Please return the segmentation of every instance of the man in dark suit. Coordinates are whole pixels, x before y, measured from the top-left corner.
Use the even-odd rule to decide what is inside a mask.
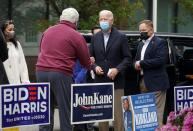
[[[169,83],[168,76],[166,72],[166,68],[167,52],[167,45],[164,40],[160,39],[159,37],[155,36],[152,21],[148,20],[144,20],[139,23],[139,25],[140,37],[142,41],[139,43],[136,56],[135,69],[139,71],[140,77],[140,89],[141,93],[151,92],[155,92],[156,103],[158,114],[158,118],[159,126],[162,126],[164,108],[165,106],[166,95],[166,91],[169,87]]]
[[[8,52],[7,45],[4,38],[2,31],[0,29],[0,84],[8,84],[9,82],[5,71],[3,63],[8,57]]]
[[[93,36],[91,43],[90,50],[90,55],[95,58],[95,63],[93,67],[96,74],[95,78],[95,82],[114,82],[115,88],[115,97],[114,101],[115,109],[115,116],[114,127],[115,131],[123,131],[124,129],[122,120],[122,111],[121,98],[124,94],[124,78],[125,80],[124,72],[127,67],[131,64],[131,55],[128,44],[126,36],[118,31],[118,30],[112,27],[113,23],[113,15],[112,11],[104,10],[99,13],[99,20],[100,26],[102,30]],[[99,123],[99,130],[102,131],[108,131],[109,129],[108,122],[101,122],[103,123]]]

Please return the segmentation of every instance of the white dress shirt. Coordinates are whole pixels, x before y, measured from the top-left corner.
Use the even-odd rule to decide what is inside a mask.
[[[144,44],[141,51],[141,59],[139,60],[144,60],[144,58],[145,52],[151,40],[154,35],[154,33],[151,37],[146,40],[142,40],[142,41]]]
[[[106,51],[107,44],[109,39],[110,34],[108,33],[103,33],[104,39],[104,45]]]
[[[8,54],[8,59],[2,64],[4,64],[5,70],[7,74],[8,79],[11,85],[12,84],[29,83],[28,69],[27,66],[23,52],[22,48],[19,42],[17,40],[17,47],[15,47],[15,45],[11,42],[7,42]]]
[[[143,40],[144,45],[143,46],[141,52],[141,56],[140,60],[144,60],[144,58],[145,52],[150,41],[148,40],[145,41]]]
[[[144,60],[144,58],[145,52],[150,42],[154,35],[154,34],[146,40],[142,40],[142,41],[144,44],[141,51],[141,56],[140,60]],[[140,74],[143,75],[143,70],[141,70]]]

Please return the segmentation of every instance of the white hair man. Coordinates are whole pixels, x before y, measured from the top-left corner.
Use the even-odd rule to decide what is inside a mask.
[[[73,83],[72,78],[73,68],[77,59],[79,60],[82,66],[88,69],[90,68],[90,59],[88,50],[87,45],[84,39],[80,34],[80,33],[76,31],[76,25],[79,19],[79,15],[76,9],[72,8],[68,8],[63,10],[62,14],[60,17],[60,22],[57,24],[47,29],[43,34],[40,45],[40,51],[37,62],[36,67],[36,74],[38,82],[50,82],[51,87],[50,94],[51,105],[50,108],[50,124],[40,126],[39,131],[53,131],[53,127],[54,123],[53,121],[54,107],[56,101],[59,109],[60,127],[60,131],[72,131],[72,126],[70,123],[70,114],[71,84]]]
[[[117,113],[114,114],[115,118],[114,125],[114,130],[117,131],[124,131],[122,110],[122,106],[120,100],[121,100],[121,96],[124,96],[124,85],[125,85],[124,81],[125,77],[124,74],[125,70],[131,63],[131,54],[127,41],[128,41],[126,36],[118,31],[117,29],[113,27],[113,21],[114,21],[112,12],[108,10],[102,10],[99,14],[99,23],[102,31],[98,32],[93,38],[92,41],[90,48],[90,55],[95,58],[95,63],[93,67],[96,73],[95,78],[95,82],[114,82],[115,88],[114,98],[115,111],[113,111]],[[109,130],[109,126],[107,122],[100,122],[99,125],[99,131],[107,131]]]
[[[75,23],[77,26],[77,23],[79,19],[79,14],[76,9],[72,8],[66,8],[68,9],[64,9],[62,12],[61,16],[60,17],[60,21],[68,21],[72,23]]]

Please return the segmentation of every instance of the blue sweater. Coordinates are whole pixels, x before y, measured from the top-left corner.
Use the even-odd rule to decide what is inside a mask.
[[[86,79],[87,69],[82,67],[79,61],[80,60],[77,60],[74,67],[73,72],[73,78],[75,83],[86,83]]]

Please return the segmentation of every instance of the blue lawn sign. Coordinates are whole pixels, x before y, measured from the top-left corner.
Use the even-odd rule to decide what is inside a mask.
[[[72,84],[71,87],[71,124],[89,123],[96,122],[109,121],[113,121],[114,119],[114,84],[112,83],[89,83],[87,84]]]
[[[179,111],[185,108],[192,107],[193,107],[193,86],[177,86],[175,87],[174,88],[174,99],[175,111]]]
[[[143,94],[127,96],[123,96],[122,98],[123,112],[123,119],[125,130],[126,131],[156,131],[154,130],[158,127],[157,110],[155,102],[155,97],[153,93],[145,93]],[[128,99],[129,106],[125,106],[125,105],[127,102]]]
[[[29,84],[9,85],[1,85],[0,88],[0,128],[7,128],[15,126],[39,125],[48,124],[50,123],[50,94],[50,87],[49,83],[33,83]]]

